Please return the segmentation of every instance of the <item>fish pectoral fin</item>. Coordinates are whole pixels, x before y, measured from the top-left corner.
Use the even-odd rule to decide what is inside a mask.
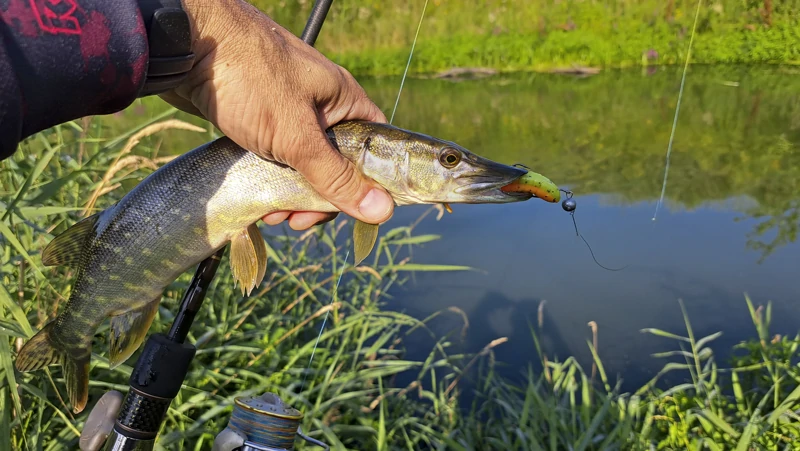
[[[93,230],[99,216],[99,212],[74,224],[65,231],[53,239],[45,248],[42,253],[42,262],[44,266],[65,265],[70,265],[78,262],[82,253],[84,244],[87,237]]]
[[[255,224],[251,224],[247,229],[242,230],[233,236],[231,240],[230,261],[231,268],[235,283],[239,285],[243,295],[247,294],[249,296],[253,289],[259,285],[263,279],[266,271],[267,252],[263,237]]]
[[[63,365],[63,372],[66,383],[68,396],[74,413],[80,413],[86,406],[88,399],[89,365],[91,355],[88,351],[84,357],[78,358],[72,353],[60,349],[53,341],[51,337],[51,332],[55,322],[50,322],[27,342],[18,353],[15,363],[17,370],[24,372],[37,370],[50,365],[57,364]]]
[[[355,262],[353,266],[358,266],[371,252],[376,242],[380,226],[377,224],[371,224],[356,220],[353,229],[353,235]]]
[[[266,244],[262,235],[256,224],[254,223],[248,227],[248,233],[255,250],[258,263],[258,269],[254,286],[255,287],[259,286],[265,277],[267,264],[267,251]]]
[[[112,317],[111,320],[109,346],[109,367],[112,369],[124,362],[137,350],[143,341],[151,325],[157,311],[160,300],[160,297],[142,306]]]

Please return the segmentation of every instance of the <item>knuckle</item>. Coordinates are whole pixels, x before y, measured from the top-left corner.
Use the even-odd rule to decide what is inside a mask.
[[[339,70],[339,74],[343,82],[354,83],[356,82],[355,78],[350,71],[346,68],[342,66],[337,66]]]
[[[367,98],[366,93],[362,86],[359,84],[355,78],[346,68],[340,67],[340,83],[342,87],[348,91],[350,95],[355,97],[356,100],[360,100],[362,97]]]
[[[335,97],[341,91],[341,87],[343,84],[343,78],[339,72],[334,70],[332,71],[328,70],[330,71],[326,71],[326,75],[324,78],[324,88],[321,92],[327,97]]]

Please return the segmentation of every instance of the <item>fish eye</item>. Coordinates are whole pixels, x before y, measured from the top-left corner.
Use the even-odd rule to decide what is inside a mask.
[[[450,148],[446,149],[440,154],[439,159],[440,163],[446,168],[452,168],[456,166],[461,160],[461,154],[457,150]]]

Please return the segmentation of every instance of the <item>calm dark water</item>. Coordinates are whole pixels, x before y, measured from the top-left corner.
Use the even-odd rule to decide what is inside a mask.
[[[454,305],[467,313],[471,326],[462,347],[475,352],[499,336],[510,340],[496,349],[498,359],[509,365],[505,372],[518,373],[536,358],[528,324],[536,324],[539,305],[544,300],[544,325],[540,332],[549,358],[575,356],[590,366],[588,321],[595,321],[599,329],[599,353],[610,376],[622,375],[629,390],[646,381],[666,362],[650,357],[651,353],[677,348],[675,343],[639,332],[649,326],[683,334],[685,329],[677,299],[683,299],[697,336],[723,331],[715,348],[722,359],[733,344],[756,335],[743,296],[748,293],[756,304],[773,301],[773,333],[796,334],[800,320],[800,245],[796,241],[800,217],[800,95],[798,72],[772,68],[694,68],[689,72],[674,144],[664,206],[652,221],[663,178],[665,157],[681,74],[676,70],[610,72],[584,79],[561,76],[519,75],[468,81],[416,80],[407,81],[394,124],[452,140],[484,156],[507,163],[521,162],[576,192],[578,225],[602,264],[611,267],[631,266],[615,273],[596,266],[583,242],[575,234],[570,216],[557,205],[536,200],[508,205],[458,205],[438,223],[431,214],[416,230],[416,234],[439,233],[444,237],[413,252],[416,263],[469,265],[480,271],[417,274],[414,281],[394,291],[390,307],[421,317]],[[363,84],[380,105],[390,112],[398,80],[366,80]],[[413,221],[426,207],[399,208],[389,225],[405,225]],[[411,346],[421,356],[430,352],[431,343],[422,337]],[[461,323],[451,314],[452,320],[435,323],[441,333]]]

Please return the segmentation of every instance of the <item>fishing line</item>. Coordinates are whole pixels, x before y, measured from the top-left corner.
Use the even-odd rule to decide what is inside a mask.
[[[609,271],[620,271],[631,265],[626,265],[620,268],[610,268],[603,265],[597,260],[592,248],[586,239],[580,234],[575,217],[576,202],[572,199],[573,193],[568,190],[560,189],[560,191],[564,192],[567,197],[562,203],[562,207],[564,210],[569,212],[572,219],[576,234],[576,236],[580,237],[586,245],[595,263],[602,268]]]
[[[415,47],[423,21],[429,0],[425,0],[424,6],[422,12],[411,48],[408,59],[400,85],[400,86],[393,109],[389,122],[391,124],[395,115],[399,102],[403,88],[412,59]]]
[[[318,346],[330,313],[330,309],[325,314],[320,330],[315,342],[303,380],[300,387],[300,393],[304,389],[308,374],[315,355],[316,350]],[[349,248],[342,263],[342,267],[340,272],[328,305],[330,306],[338,294],[338,289],[345,269],[347,265],[347,260],[349,256]]]
[[[666,155],[665,169],[660,198],[656,206],[652,221],[656,221],[656,216],[663,202],[665,194],[670,163],[670,159],[671,155],[680,107],[685,84],[686,76],[688,69],[695,32],[700,10],[702,4],[702,0],[698,0],[695,17],[683,71],[673,122]]]
[[[570,213],[576,233],[576,236],[580,237],[586,245],[595,263],[602,268],[611,271],[621,271],[631,265],[626,265],[620,268],[609,268],[601,264],[597,259],[592,248],[586,239],[580,234],[575,217],[575,211],[577,207],[577,203],[573,198],[574,194],[572,191],[564,189],[559,189],[559,191],[563,192],[566,197],[562,202],[562,209]],[[523,164],[515,162],[514,167],[520,167],[530,171],[530,168]]]

